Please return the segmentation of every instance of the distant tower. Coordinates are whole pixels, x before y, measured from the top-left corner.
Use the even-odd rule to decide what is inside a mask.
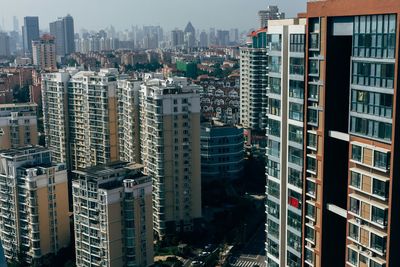
[[[285,13],[281,12],[279,12],[279,10],[278,6],[268,6],[266,10],[260,10],[258,13],[261,28],[263,28],[267,26],[268,20],[284,19],[285,17]]]
[[[55,37],[49,34],[45,34],[37,41],[32,41],[32,50],[33,64],[39,67],[43,70],[52,71],[57,70],[56,59],[56,54]]]
[[[13,18],[13,31],[18,32],[19,30],[19,22],[17,17],[15,15]]]
[[[30,54],[32,51],[32,41],[36,41],[39,40],[39,18],[37,17],[24,17],[23,36],[23,45],[25,54]]]
[[[74,52],[75,52],[74,31],[74,21],[72,16],[68,15],[66,17],[60,18],[56,21],[50,23],[50,33],[56,37],[56,49],[57,57],[63,57]]]

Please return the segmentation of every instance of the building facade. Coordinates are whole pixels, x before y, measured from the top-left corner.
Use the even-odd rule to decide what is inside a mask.
[[[130,266],[149,266],[153,264],[153,228],[152,205],[152,182],[151,178],[142,174],[142,166],[119,162],[92,167],[74,172],[74,179],[72,184],[73,196],[76,261],[77,266],[105,267]]]
[[[140,121],[139,113],[140,109],[139,98],[140,85],[142,84],[142,81],[134,80],[118,80],[118,101],[119,105],[118,116],[119,148],[119,156],[121,161],[132,162],[140,162],[140,141],[139,137],[140,129],[139,121]]]
[[[59,250],[68,246],[70,242],[70,229],[68,203],[68,194],[67,175],[65,164],[51,164],[50,150],[40,147],[25,147],[0,151],[0,188],[1,194],[0,203],[1,207],[0,216],[0,236],[5,256],[9,262],[21,255],[22,260],[29,264],[40,262],[40,258],[45,255],[51,253],[57,254]]]
[[[400,248],[398,211],[399,207],[399,167],[395,160],[399,157],[399,133],[396,126],[399,120],[397,91],[399,87],[399,23],[400,7],[398,1],[390,0],[383,2],[375,0],[329,1],[309,1],[307,11],[308,26],[306,60],[306,95],[308,96],[305,109],[306,126],[304,162],[306,182],[303,186],[305,193],[303,197],[303,240],[304,266],[328,266],[334,262],[338,266],[369,266],[378,267],[399,266],[399,260],[397,254]]]
[[[267,29],[261,29],[251,33],[246,47],[241,47],[240,50],[240,124],[247,132],[246,136],[265,136],[265,129],[267,122],[267,118],[266,114],[268,101],[267,100],[267,87],[268,83],[267,74],[268,59],[267,50]],[[250,146],[253,142],[250,137],[246,142]]]
[[[42,70],[49,71],[56,71],[57,69],[56,56],[56,52],[55,37],[51,35],[45,34],[40,39],[36,41],[32,41],[32,52],[33,64]]]
[[[58,59],[62,58],[66,55],[68,55],[75,52],[75,41],[74,22],[73,17],[69,15],[65,16],[67,17],[58,18],[58,20],[50,23],[49,25],[50,29],[50,33],[56,38],[56,52]]]
[[[153,203],[154,229],[160,239],[171,233],[185,231],[192,231],[195,223],[201,216],[201,188],[200,165],[200,95],[188,85],[186,78],[175,78],[166,80],[151,79],[146,81],[141,87],[140,94],[140,121],[141,159],[145,167],[145,173],[153,177]]]
[[[243,129],[232,126],[225,125],[218,122],[212,123],[203,123],[201,127],[201,170],[202,182],[212,181],[218,179],[237,179],[242,175],[244,167]]]
[[[25,54],[29,54],[28,55],[32,53],[32,41],[36,41],[39,40],[39,18],[37,17],[24,17],[24,25],[22,29],[23,39],[23,46]]]
[[[260,10],[258,13],[260,23],[260,27],[263,28],[267,26],[269,20],[273,20],[284,19],[285,17],[285,13],[279,11],[279,10],[278,6],[273,6],[269,5],[266,10]]]
[[[67,164],[69,170],[88,167],[119,160],[118,130],[117,69],[103,69],[98,72],[86,71],[80,71],[75,68],[54,73],[44,74],[42,78],[42,94],[44,117],[44,123],[46,135],[46,143],[53,153],[55,162],[64,160]]]
[[[32,103],[19,103],[17,104],[0,104],[0,149],[6,149],[22,147],[30,145],[38,145],[37,114],[37,105]]]
[[[302,252],[301,248],[302,232],[303,165],[303,145],[304,119],[303,115],[304,99],[304,75],[305,29],[306,19],[287,19],[285,20],[268,20],[268,27],[268,91],[268,96],[267,149],[266,174],[267,178],[266,225],[266,244],[267,266],[273,267],[284,266],[301,266]]]

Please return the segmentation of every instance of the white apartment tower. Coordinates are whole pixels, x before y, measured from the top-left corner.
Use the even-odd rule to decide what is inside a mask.
[[[201,216],[201,186],[200,163],[200,97],[194,88],[188,85],[186,78],[176,78],[166,80],[152,79],[145,82],[140,88],[140,122],[141,158],[145,168],[145,172],[153,178],[153,206],[154,228],[160,239],[176,231],[192,231],[195,223]]]
[[[285,20],[269,20],[268,25],[268,32],[267,36],[268,42],[268,91],[267,155],[266,172],[267,180],[266,193],[267,197],[266,204],[266,237],[266,256],[267,266],[273,267],[296,266],[301,266],[302,252],[302,201],[304,180],[303,175],[303,151],[304,119],[303,115],[304,95],[304,79],[305,19],[287,19]]]

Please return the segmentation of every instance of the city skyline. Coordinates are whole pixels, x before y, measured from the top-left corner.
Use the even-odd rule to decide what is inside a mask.
[[[154,0],[139,3],[141,7],[137,8],[138,0],[131,1],[121,0],[114,1],[114,6],[125,7],[120,9],[115,8],[115,15],[110,15],[109,5],[100,8],[96,5],[96,16],[90,16],[90,7],[98,3],[93,0],[84,1],[84,2],[73,0],[63,3],[47,0],[39,0],[34,2],[27,0],[17,0],[18,4],[12,3],[2,3],[3,7],[0,11],[0,27],[2,30],[9,31],[13,29],[13,16],[17,17],[21,26],[23,23],[23,17],[28,16],[39,16],[40,29],[48,31],[49,23],[60,17],[70,14],[74,17],[77,32],[84,28],[90,30],[99,30],[113,25],[118,30],[123,30],[128,29],[133,25],[158,25],[168,30],[179,28],[184,28],[188,21],[191,21],[197,30],[207,29],[211,27],[228,29],[233,28],[238,28],[241,30],[246,30],[258,27],[257,12],[259,10],[266,9],[267,5],[279,5],[280,9],[287,14],[287,17],[295,17],[297,13],[305,11],[306,7],[306,0],[301,0],[294,3],[290,0],[259,1],[253,3],[239,0],[221,0],[217,2],[207,0],[196,3],[190,1],[176,0],[168,1],[168,4],[164,3],[158,3]],[[170,12],[165,11],[179,11],[185,15],[179,16],[170,16]],[[220,16],[224,14],[240,14],[241,19],[239,21],[236,16]]]

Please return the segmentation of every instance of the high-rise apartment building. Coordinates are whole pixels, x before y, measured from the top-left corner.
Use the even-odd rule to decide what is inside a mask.
[[[32,41],[36,41],[39,40],[39,18],[37,17],[24,17],[24,25],[22,29],[23,37],[23,45],[25,54],[31,54],[32,52]]]
[[[150,266],[153,262],[153,251],[152,182],[152,178],[142,174],[142,166],[120,162],[116,162],[108,165],[102,165],[74,171],[74,179],[72,185],[73,196],[76,262],[77,266],[103,267],[134,266]]]
[[[140,122],[139,113],[140,109],[139,102],[139,92],[142,81],[134,80],[118,80],[118,121],[119,143],[119,157],[121,161],[132,162],[140,162],[140,142],[139,135],[140,129],[139,120]]]
[[[58,18],[58,20],[50,23],[50,33],[56,38],[55,42],[56,44],[56,51],[57,57],[61,58],[71,53],[75,52],[75,42],[74,21],[72,16],[68,15],[66,17]]]
[[[15,104],[0,104],[0,149],[4,150],[5,149],[24,147],[30,145],[38,145],[37,117],[37,105],[32,103],[17,103]]]
[[[43,116],[43,120],[45,135],[46,146],[50,149],[53,161],[66,163],[68,168],[70,168],[69,151],[69,140],[68,123],[69,115],[67,107],[68,107],[68,82],[73,74],[78,71],[73,69],[72,73],[63,70],[56,73],[46,73],[42,75],[42,96]]]
[[[304,99],[304,77],[305,27],[306,19],[288,19],[284,20],[268,20],[267,48],[268,46],[268,87],[267,94],[268,98],[267,149],[266,174],[267,178],[266,223],[266,244],[267,266],[273,267],[284,266],[301,266],[302,252],[301,248],[302,232],[303,167]]]
[[[5,255],[8,260],[19,258],[29,264],[40,263],[40,258],[50,253],[56,253],[61,249],[67,247],[70,242],[70,229],[68,203],[68,194],[67,175],[65,164],[51,164],[50,150],[40,147],[26,147],[22,148],[5,150],[0,151],[0,203],[1,207],[0,214],[0,236]]]
[[[63,70],[57,73],[44,74],[42,84],[42,95],[47,146],[52,150],[56,162],[66,159],[69,169],[83,168],[111,162],[119,159],[118,134],[118,120],[117,79],[118,71],[114,69],[103,69],[98,72],[73,70],[67,71]]]
[[[307,16],[306,81],[305,133],[304,155],[303,214],[303,236],[302,247],[304,258],[303,266],[362,266],[385,267],[399,266],[399,258],[397,254],[400,248],[399,229],[400,217],[398,216],[400,205],[399,185],[400,167],[396,160],[400,157],[398,122],[400,117],[398,109],[399,67],[399,52],[400,6],[397,0],[380,1],[376,0],[327,0],[325,1],[309,1],[307,11]]]
[[[200,165],[200,95],[188,83],[186,78],[175,78],[166,80],[152,79],[147,81],[141,86],[140,95],[140,122],[141,158],[145,168],[145,173],[153,177],[153,209],[154,229],[160,239],[171,233],[183,231],[192,231],[196,222],[201,216],[201,188]]]
[[[261,29],[251,33],[246,47],[241,47],[240,51],[240,111],[241,115],[240,122],[243,128],[255,131],[264,131],[266,126],[267,119],[266,115],[267,105],[267,84],[268,86],[267,71],[268,61],[266,37],[267,31],[266,29]]]
[[[260,10],[258,13],[259,18],[260,22],[260,27],[263,28],[267,26],[269,20],[273,20],[284,19],[285,17],[285,13],[279,11],[279,10],[278,6],[273,6],[269,5],[266,10]]]
[[[49,34],[45,34],[37,41],[32,41],[32,52],[33,64],[38,67],[42,70],[51,71],[56,71],[57,69],[56,56],[56,52],[55,37]]]
[[[68,120],[69,124],[67,129],[69,134],[69,141],[68,143],[72,169],[83,168],[115,161],[119,159],[118,136],[118,116],[117,87],[117,79],[118,71],[115,69],[103,69],[99,72],[85,71],[79,72],[72,76],[68,84],[68,92],[67,96],[68,102]]]

